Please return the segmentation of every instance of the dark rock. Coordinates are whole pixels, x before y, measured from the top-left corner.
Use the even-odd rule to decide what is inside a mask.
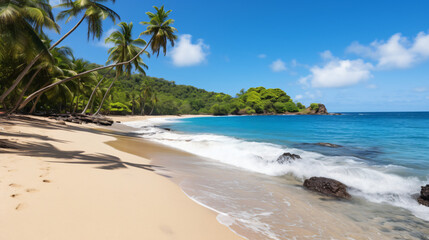
[[[344,184],[336,180],[328,178],[320,177],[311,177],[310,179],[306,179],[304,182],[304,187],[310,190],[319,192],[320,193],[330,196],[346,199],[350,199],[351,195],[347,192],[347,186]]]
[[[316,111],[316,114],[328,114],[328,112],[326,106],[323,104],[319,104],[318,103],[319,107]]]
[[[425,200],[428,200],[429,202],[429,184],[425,185],[427,186],[422,186],[421,188],[420,197]]]
[[[121,121],[116,121],[116,123],[121,123]]]
[[[163,129],[167,131],[171,131],[171,129],[170,128],[162,127],[160,128]]]
[[[289,163],[293,161],[293,160],[300,159],[302,158],[300,156],[296,154],[292,154],[288,152],[287,153],[283,153],[282,155],[277,158],[277,162],[281,164],[286,163],[284,162],[289,162]]]
[[[429,200],[426,200],[421,197],[420,196],[417,200],[419,204],[429,207]]]
[[[417,199],[418,203],[425,206],[429,207],[429,184],[425,185],[427,186],[422,186],[421,189],[420,195]]]
[[[320,143],[316,143],[317,145],[326,147],[337,148],[338,148],[343,146],[335,144],[323,142],[318,142]]]

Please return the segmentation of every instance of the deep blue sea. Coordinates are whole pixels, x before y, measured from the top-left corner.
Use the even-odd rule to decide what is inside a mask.
[[[340,116],[288,115],[262,116],[215,117],[203,118],[188,118],[167,125],[174,130],[191,133],[208,133],[227,136],[251,141],[271,143],[283,146],[291,147],[333,156],[353,156],[369,165],[393,165],[405,167],[399,172],[405,176],[417,176],[423,180],[427,180],[429,176],[429,112],[393,112],[391,113],[344,113]],[[341,145],[341,148],[332,148],[315,145],[320,142],[326,142]]]

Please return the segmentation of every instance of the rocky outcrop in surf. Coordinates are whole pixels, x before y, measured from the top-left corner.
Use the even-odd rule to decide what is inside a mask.
[[[351,195],[347,192],[347,186],[344,184],[336,180],[328,178],[322,177],[311,177],[310,179],[306,179],[304,182],[304,187],[310,190],[314,191],[330,196],[345,199],[350,199]]]
[[[289,163],[297,159],[301,159],[301,157],[300,156],[296,154],[292,154],[288,152],[287,153],[283,153],[282,155],[277,158],[277,162],[281,164],[285,164],[283,163],[287,162]]]
[[[316,143],[316,145],[327,147],[336,148],[343,147],[340,145],[330,143],[322,142],[318,142],[320,143]]]
[[[422,186],[421,189],[420,196],[417,200],[420,204],[425,206],[429,207],[429,184],[425,185],[427,186]]]

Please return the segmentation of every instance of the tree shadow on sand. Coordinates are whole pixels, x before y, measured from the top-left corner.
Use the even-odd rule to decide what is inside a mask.
[[[17,154],[22,156],[41,157],[59,159],[64,161],[49,161],[55,163],[80,164],[85,164],[96,165],[95,167],[99,169],[111,170],[132,167],[143,169],[143,170],[154,171],[154,168],[161,168],[160,166],[145,164],[140,164],[123,161],[119,158],[115,156],[103,153],[91,154],[85,154],[84,151],[68,151],[60,150],[51,144],[47,143],[18,143],[7,140],[3,140],[1,141],[10,147],[0,147],[0,153],[10,153]]]

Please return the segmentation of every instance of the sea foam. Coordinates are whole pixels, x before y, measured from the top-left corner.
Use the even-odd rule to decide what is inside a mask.
[[[158,118],[147,121],[127,122],[126,125],[136,128],[141,137],[201,156],[208,160],[217,161],[250,171],[273,176],[279,176],[290,174],[302,180],[314,176],[321,176],[335,179],[349,186],[351,195],[362,197],[369,201],[379,203],[385,203],[410,210],[416,216],[429,222],[429,208],[418,204],[413,196],[420,191],[420,187],[426,183],[429,178],[424,180],[413,177],[400,176],[395,173],[400,166],[390,165],[384,166],[370,165],[358,158],[349,156],[327,156],[317,153],[269,143],[249,141],[215,134],[191,134],[166,130],[155,126],[178,121],[174,119],[168,119]],[[284,151],[300,155],[302,159],[280,165],[276,160]]]

